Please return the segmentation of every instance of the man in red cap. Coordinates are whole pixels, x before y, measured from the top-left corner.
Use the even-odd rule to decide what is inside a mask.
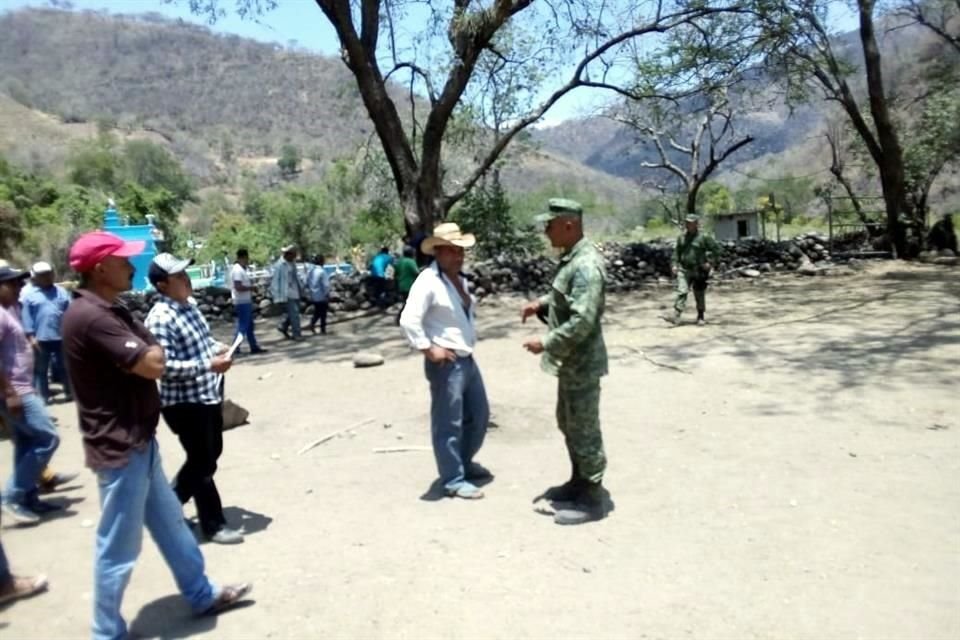
[[[99,639],[126,637],[127,628],[120,611],[122,597],[142,545],[143,525],[148,529],[173,574],[179,589],[197,614],[215,614],[241,601],[251,589],[250,583],[215,587],[205,575],[204,560],[196,541],[183,518],[181,505],[164,475],[155,436],[160,414],[160,400],[156,382],[164,374],[164,350],[118,299],[121,293],[130,290],[135,269],[128,259],[144,250],[144,242],[126,242],[111,233],[93,232],[81,236],[70,250],[70,266],[81,275],[81,286],[63,319],[63,337],[67,366],[77,404],[87,464],[97,473],[102,512],[96,539],[93,637]]]

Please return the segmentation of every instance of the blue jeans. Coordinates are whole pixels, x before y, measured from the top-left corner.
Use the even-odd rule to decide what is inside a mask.
[[[437,364],[425,359],[425,374],[430,384],[431,396],[431,423],[432,445],[440,478],[446,490],[454,490],[465,482],[465,467],[469,465],[483,444],[489,420],[489,407],[481,373],[473,357],[458,357],[456,361]]]
[[[299,300],[290,299],[284,303],[285,315],[279,326],[280,330],[285,332],[289,329],[294,337],[301,337],[300,305]]]
[[[5,403],[0,402],[0,411],[6,423],[10,426],[14,445],[14,459],[13,472],[4,490],[3,501],[9,503],[17,503],[28,507],[38,499],[38,482],[42,472],[49,462],[59,445],[59,439],[54,425],[48,414],[43,400],[37,393],[30,393],[20,397],[23,407],[21,416],[15,419],[6,409]]]
[[[11,578],[11,575],[7,558],[1,542],[0,543],[0,583],[4,583]]]
[[[252,351],[258,351],[260,347],[257,342],[254,332],[253,303],[241,303],[235,305],[235,310],[237,322],[237,327],[235,335],[243,335],[249,346]]]
[[[62,384],[64,392],[68,399],[72,395],[68,378],[65,371],[62,347],[62,341],[39,341],[39,348],[35,353],[34,386],[45,401],[50,401],[49,383],[50,377],[50,369],[52,364],[54,379]]]
[[[203,557],[196,540],[184,520],[181,504],[171,488],[162,470],[158,444],[153,438],[142,451],[131,451],[128,463],[120,468],[99,470],[97,474],[101,507],[101,516],[97,531],[94,572],[95,586],[93,636],[95,640],[125,638],[127,633],[126,624],[121,615],[122,598],[142,546],[143,528],[146,527],[172,572],[178,588],[196,613],[205,612],[215,601],[216,589],[205,574]]]

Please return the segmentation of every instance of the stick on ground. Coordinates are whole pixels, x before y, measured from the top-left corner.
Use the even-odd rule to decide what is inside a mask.
[[[314,448],[340,435],[375,421],[374,417],[365,420],[326,435],[307,444],[298,451],[298,455],[301,455]]]

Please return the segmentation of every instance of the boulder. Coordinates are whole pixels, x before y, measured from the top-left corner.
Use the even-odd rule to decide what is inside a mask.
[[[354,367],[362,368],[378,366],[384,364],[384,360],[383,356],[377,353],[369,352],[360,352],[354,355],[353,360]]]

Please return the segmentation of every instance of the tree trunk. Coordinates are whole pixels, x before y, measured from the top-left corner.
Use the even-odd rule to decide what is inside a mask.
[[[703,183],[701,180],[694,180],[691,185],[688,191],[686,201],[685,210],[687,214],[696,214],[696,201],[699,190]]]
[[[900,219],[900,214],[906,211],[904,158],[896,129],[890,114],[883,84],[881,54],[876,39],[873,21],[874,0],[858,0],[860,24],[860,36],[863,50],[870,107],[881,152],[878,165],[886,212],[888,232],[896,257],[906,257],[907,251],[905,231]]]

